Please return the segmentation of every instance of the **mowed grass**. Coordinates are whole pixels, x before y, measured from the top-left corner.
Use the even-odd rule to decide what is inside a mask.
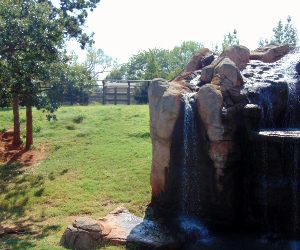
[[[129,106],[94,105],[88,106],[61,107],[57,112],[57,121],[48,122],[42,112],[34,110],[34,148],[45,147],[45,159],[35,167],[23,167],[17,164],[6,165],[0,164],[0,225],[17,225],[21,229],[25,230],[23,234],[5,236],[0,238],[0,249],[63,249],[58,243],[65,229],[77,216],[88,215],[95,219],[105,215],[116,207],[123,205],[136,215],[143,216],[146,207],[150,200],[150,191],[149,178],[151,162],[151,145],[149,131],[149,121],[148,106],[144,105],[140,106],[135,105]],[[12,128],[12,110],[0,110],[0,130]],[[25,125],[25,112],[21,109],[21,121],[22,129]],[[122,249],[124,248],[109,246],[105,249]]]

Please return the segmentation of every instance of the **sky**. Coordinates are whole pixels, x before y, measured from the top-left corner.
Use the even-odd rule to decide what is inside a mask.
[[[119,63],[125,63],[129,57],[137,53],[141,50],[156,48],[172,49],[174,46],[179,45],[184,41],[192,40],[203,43],[206,47],[211,48],[216,44],[221,45],[225,34],[236,29],[240,44],[246,46],[251,50],[256,49],[260,38],[270,38],[272,35],[272,30],[277,24],[280,19],[285,22],[288,15],[292,16],[292,22],[300,32],[300,28],[299,0],[286,0],[282,1],[260,0],[250,0],[246,1],[240,0],[208,0],[204,1],[198,0],[101,0],[97,8],[89,14],[86,25],[86,31],[95,33],[94,38],[95,41],[94,48],[100,48],[108,55],[118,60]],[[84,54],[75,43],[70,43],[68,50],[74,50],[82,59]]]

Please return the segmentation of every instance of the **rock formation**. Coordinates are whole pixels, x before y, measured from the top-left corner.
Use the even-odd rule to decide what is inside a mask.
[[[197,109],[200,123],[199,128],[203,130],[200,134],[206,135],[200,138],[202,150],[200,158],[203,159],[201,169],[205,172],[206,180],[198,180],[207,184],[200,188],[206,190],[199,194],[204,204],[201,210],[204,215],[214,219],[209,220],[220,225],[230,225],[237,219],[237,205],[241,196],[240,190],[236,188],[239,182],[242,162],[243,146],[240,141],[250,127],[257,126],[263,114],[266,114],[262,96],[268,93],[267,99],[272,105],[272,122],[280,123],[286,110],[286,106],[282,104],[282,100],[287,100],[288,91],[280,73],[273,73],[267,83],[260,84],[256,78],[265,74],[269,75],[271,69],[280,64],[279,60],[291,50],[288,45],[272,45],[250,52],[246,47],[237,45],[228,48],[217,58],[213,60],[209,51],[204,49],[194,56],[183,72],[172,82],[155,79],[150,85],[149,92],[150,124],[153,152],[151,182],[153,197],[157,197],[165,193],[167,194],[161,198],[159,205],[163,204],[165,199],[167,206],[173,206],[167,196],[175,196],[179,189],[175,187],[179,180],[171,180],[181,175],[172,171],[178,171],[178,157],[171,154],[182,152],[172,149],[176,140],[176,147],[180,147],[180,130],[175,129],[182,116],[183,103],[182,96],[188,92],[196,92]],[[205,58],[209,58],[210,64],[205,65]],[[245,107],[249,102],[255,105]],[[179,202],[173,199],[173,203]],[[295,66],[297,71],[299,66]]]
[[[213,54],[210,50],[206,48],[202,48],[195,54],[189,62],[184,69],[184,72],[192,72],[201,69],[206,66],[210,64],[214,59],[214,55]]]
[[[300,220],[297,216],[300,205],[297,188],[300,174],[300,161],[297,157],[300,153],[300,136],[291,131],[278,135],[267,128],[278,129],[286,128],[286,124],[295,128],[300,128],[300,87],[294,82],[300,74],[300,56],[292,56],[287,59],[293,61],[292,68],[286,66],[285,56],[291,49],[286,45],[270,45],[251,52],[245,47],[236,45],[228,48],[216,60],[208,49],[202,49],[194,56],[180,75],[171,82],[161,79],[154,79],[149,86],[150,131],[152,142],[152,161],[151,176],[152,200],[150,208],[152,220],[138,218],[123,208],[118,209],[102,219],[79,218],[67,228],[61,240],[63,246],[76,249],[94,249],[107,241],[121,244],[133,242],[154,248],[167,249],[176,245],[184,236],[180,235],[185,229],[188,234],[187,242],[193,240],[198,231],[200,239],[205,233],[202,227],[188,219],[186,225],[181,216],[198,217],[208,228],[244,228],[249,229],[271,227],[279,231],[300,233]],[[160,224],[161,219],[165,222],[170,222],[171,231]],[[290,74],[290,79],[285,78],[286,73]],[[196,132],[192,135],[187,134],[191,131]]]
[[[165,190],[166,174],[169,168],[171,140],[175,124],[180,112],[181,98],[184,92],[191,91],[180,81],[171,82],[161,79],[154,79],[150,84],[148,93],[149,97],[150,119],[150,131],[152,142],[152,164],[151,179],[152,195],[157,196]]]
[[[276,44],[272,44],[261,48],[259,48],[253,51],[251,51],[250,56],[250,60],[259,60],[263,62],[270,63],[274,62],[280,59],[289,52],[291,48],[290,47],[288,44],[280,45]]]
[[[227,48],[221,53],[220,57],[227,57],[235,63],[239,70],[244,70],[249,61],[250,57],[250,53],[249,49],[244,46],[236,45],[234,45]]]
[[[61,245],[67,248],[79,250],[92,250],[104,245],[108,242],[117,245],[122,245],[130,243],[137,244],[141,249],[145,246],[155,248],[161,248],[166,249],[177,244],[176,240],[171,235],[167,229],[155,222],[145,219],[143,219],[132,214],[126,209],[120,206],[110,213],[105,217],[98,220],[95,220],[88,217],[79,217],[66,229],[61,239]]]

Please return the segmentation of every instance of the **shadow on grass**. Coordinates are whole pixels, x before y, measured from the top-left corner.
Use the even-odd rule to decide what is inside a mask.
[[[150,132],[137,132],[139,133],[135,133],[129,134],[129,137],[139,138],[143,139],[148,138],[150,138]]]
[[[8,231],[12,228],[11,232],[6,233],[1,237],[0,244],[0,249],[30,249],[35,246],[33,239],[36,240],[46,237],[54,231],[60,230],[60,225],[42,225],[42,222],[48,218],[42,216],[38,217],[33,217],[28,213],[30,208],[28,204],[32,197],[41,197],[44,192],[44,177],[40,175],[32,173],[27,173],[22,165],[18,163],[8,164],[0,165],[0,228],[1,226]]]

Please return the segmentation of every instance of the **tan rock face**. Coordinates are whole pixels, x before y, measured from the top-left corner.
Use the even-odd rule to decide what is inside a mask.
[[[288,44],[282,45],[275,44],[271,44],[271,45],[266,46],[255,50],[250,53],[250,60],[259,60],[268,63],[274,62],[280,59],[287,54],[290,50],[291,49]]]
[[[203,69],[201,77],[211,83],[205,85],[200,88],[197,94],[197,99],[198,111],[207,133],[209,140],[209,156],[213,163],[215,170],[215,178],[217,190],[222,193],[223,189],[223,179],[228,158],[233,151],[234,145],[233,136],[235,132],[235,123],[224,123],[222,120],[222,108],[227,109],[237,110],[241,103],[245,102],[245,97],[240,92],[241,88],[243,85],[243,78],[238,68],[230,58],[226,57],[220,57],[211,64]]]
[[[166,172],[169,167],[170,157],[170,151],[173,131],[180,112],[181,101],[182,93],[187,91],[183,83],[179,82],[170,82],[170,83],[163,79],[154,79],[151,83],[148,91],[150,115],[150,131],[152,142],[152,162],[151,179],[152,195],[155,197],[161,194],[165,189],[166,175],[165,177]]]
[[[223,191],[224,186],[223,183],[222,179],[225,175],[225,168],[226,170],[225,164],[228,158],[229,154],[233,151],[234,147],[234,142],[231,140],[221,140],[219,141],[215,141],[211,142],[209,150],[209,155],[213,162],[214,162],[214,166],[216,170],[216,176],[215,174],[216,182],[216,186],[218,190],[219,191]]]
[[[205,83],[210,83],[216,86],[218,86],[221,91],[224,98],[224,106],[228,107],[232,106],[237,103],[240,103],[245,97],[240,94],[240,90],[243,85],[243,78],[238,68],[235,64],[230,58],[226,57],[220,57],[214,61],[211,65],[207,66],[202,70],[201,75],[201,81]]]
[[[223,97],[221,92],[218,88],[219,86],[211,84],[206,84],[200,88],[197,94],[197,101],[198,111],[207,133],[209,141],[209,156],[213,163],[215,170],[215,184],[219,192],[223,191],[222,178],[224,176],[224,172],[227,158],[231,150],[233,144],[231,136],[225,135],[226,128],[222,122],[221,115],[223,104]]]
[[[220,57],[227,57],[235,63],[239,70],[241,70],[245,69],[246,66],[249,61],[250,56],[250,52],[248,48],[244,46],[238,45],[233,45],[224,50],[221,54]]]
[[[230,59],[226,57],[224,57],[215,67],[214,71],[214,75],[219,75],[221,79],[221,83],[222,82],[229,87],[238,86],[242,86],[243,82],[242,76],[240,72],[234,62]]]
[[[217,87],[211,84],[206,84],[199,89],[196,99],[197,99],[198,111],[201,118],[204,124],[210,141],[222,140],[223,136],[224,130],[221,119],[221,111],[223,104],[223,98],[220,90],[217,89]]]

